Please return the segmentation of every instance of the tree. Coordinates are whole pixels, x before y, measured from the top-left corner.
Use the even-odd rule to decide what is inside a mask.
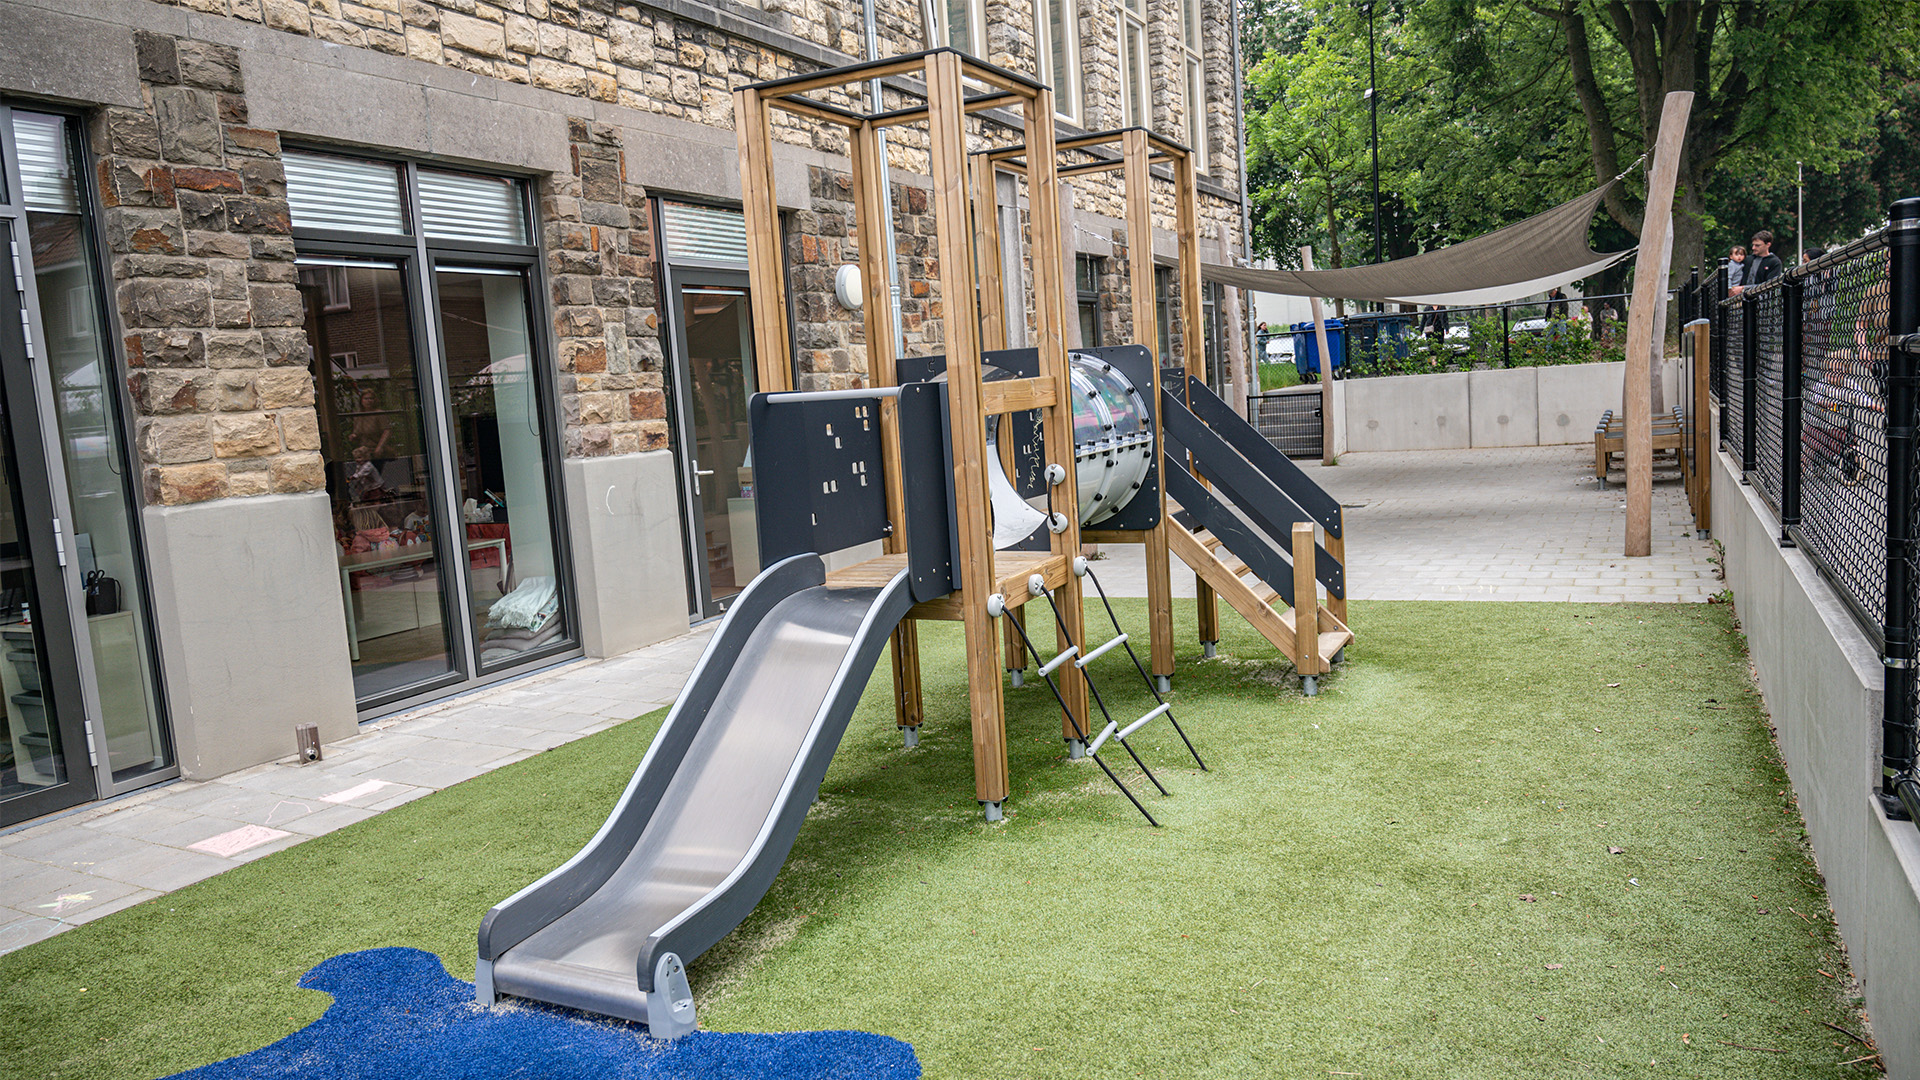
[[[1552,205],[1625,172],[1629,176],[1606,197],[1606,212],[1629,236],[1638,236],[1644,176],[1631,167],[1652,142],[1665,93],[1690,89],[1695,95],[1676,206],[1674,269],[1703,262],[1705,230],[1730,192],[1715,180],[1723,176],[1779,178],[1777,165],[1798,160],[1825,172],[1861,167],[1875,147],[1875,127],[1920,41],[1920,5],[1913,0],[1666,0],[1413,0],[1381,8],[1382,186],[1405,205],[1414,249],[1468,237]],[[1352,84],[1321,78],[1295,90],[1288,77],[1339,69],[1339,57],[1365,56],[1364,25],[1343,3],[1308,0],[1298,5],[1315,23],[1290,67],[1256,68],[1251,79],[1270,83],[1250,105],[1267,111],[1265,130],[1290,134],[1256,147],[1250,134],[1249,158],[1292,151],[1313,134],[1304,124],[1274,110],[1351,105]],[[1255,199],[1261,217],[1286,216],[1293,199],[1263,185]],[[1295,164],[1283,158],[1282,168],[1248,175],[1266,182]]]

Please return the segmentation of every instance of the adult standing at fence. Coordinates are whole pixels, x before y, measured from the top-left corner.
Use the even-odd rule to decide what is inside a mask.
[[[1741,285],[1730,290],[1730,294],[1736,296],[1741,295],[1748,289],[1760,286],[1778,277],[1782,271],[1782,263],[1779,257],[1771,252],[1773,233],[1763,229],[1756,233],[1751,240],[1752,255]]]

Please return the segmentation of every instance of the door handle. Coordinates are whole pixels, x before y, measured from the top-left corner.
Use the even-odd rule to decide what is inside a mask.
[[[714,470],[701,470],[696,468],[694,471],[696,476],[707,476],[714,475]]]

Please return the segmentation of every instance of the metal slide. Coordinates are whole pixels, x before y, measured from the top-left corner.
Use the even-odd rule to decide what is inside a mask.
[[[828,588],[820,556],[803,553],[774,564],[748,585],[723,620],[607,823],[579,855],[487,912],[479,931],[476,991],[482,1005],[506,994],[646,1023],[654,1037],[671,1038],[694,1030],[694,1010],[684,966],[736,927],[761,899],[784,862],[887,637],[913,604],[905,570],[883,587]]]

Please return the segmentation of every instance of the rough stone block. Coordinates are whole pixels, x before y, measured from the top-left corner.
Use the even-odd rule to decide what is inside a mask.
[[[215,378],[215,407],[221,412],[243,412],[255,410],[258,406],[252,374],[242,371],[223,371]]]
[[[152,115],[143,111],[121,108],[109,108],[105,112],[103,120],[108,152],[112,154],[138,158],[157,159],[160,155],[160,143],[157,123]]]
[[[242,163],[240,170],[243,189],[246,194],[280,200],[284,200],[286,193],[284,166],[278,160],[251,160]]]
[[[223,231],[210,231],[198,230],[187,233],[186,241],[188,254],[204,258],[246,259],[251,256],[251,250],[246,237]]]
[[[204,278],[207,274],[207,263],[203,260],[160,254],[130,254],[119,260],[115,270],[118,274],[128,277],[180,278]]]
[[[211,303],[214,326],[224,329],[236,329],[250,327],[252,323],[252,308],[247,300],[214,299]]]
[[[260,327],[281,326],[300,326],[304,321],[304,309],[297,287],[279,284],[254,284],[250,288],[253,324]]]
[[[162,155],[167,161],[178,164],[218,165],[222,163],[221,146],[221,128],[217,113],[217,102],[212,92],[186,87],[155,87],[152,94],[159,132]]]
[[[229,491],[226,466],[215,461],[193,464],[155,467],[147,469],[146,482],[149,502],[164,505],[177,505],[208,501],[226,497]]]
[[[284,493],[323,490],[325,486],[325,469],[323,457],[318,453],[288,453],[275,458],[270,462],[273,490],[277,493]]]
[[[251,196],[237,195],[226,198],[226,207],[231,229],[237,232],[248,233],[287,234],[291,231],[290,211],[284,198],[263,198]]]
[[[277,132],[248,127],[230,126],[225,129],[225,146],[228,152],[239,156],[276,157],[280,154],[280,142]]]
[[[182,38],[176,44],[179,80],[188,85],[210,90],[239,92],[243,90],[240,62],[237,50],[230,46]]]
[[[184,188],[192,191],[222,193],[240,193],[242,189],[240,174],[234,170],[193,167],[181,167],[173,170],[173,181],[176,188]]]
[[[185,228],[191,231],[211,232],[226,231],[229,226],[224,196],[198,192],[178,192],[176,198]]]
[[[277,453],[281,450],[278,427],[270,416],[257,413],[235,416],[215,415],[211,421],[214,453],[219,458],[261,457]]]
[[[196,416],[158,417],[140,420],[136,432],[136,445],[143,461],[157,465],[167,465],[206,460],[214,456],[211,428],[206,416]]]
[[[305,368],[273,368],[262,372],[257,377],[257,389],[261,408],[270,410],[314,403],[314,389],[312,377]]]
[[[290,451],[316,451],[321,449],[321,444],[316,413],[309,409],[289,409],[277,414],[285,447]]]
[[[188,369],[150,368],[132,374],[129,378],[129,385],[144,414],[154,416],[200,412],[212,380],[204,373]]]
[[[135,56],[140,78],[144,82],[156,85],[173,85],[181,81],[175,41],[170,36],[144,31],[134,31]]]
[[[212,294],[216,300],[245,300],[247,296],[248,268],[245,262],[237,260],[207,260],[202,263],[209,281]]]
[[[305,367],[309,362],[309,348],[305,332],[302,327],[264,329],[261,333],[267,366],[275,367],[296,366]]]
[[[236,463],[228,467],[228,496],[235,498],[271,494],[271,471],[267,462],[258,462]],[[246,467],[255,465],[260,467]]]
[[[260,0],[260,9],[263,21],[269,28],[307,35],[311,29],[311,12],[305,0]]]
[[[458,48],[487,57],[503,57],[506,51],[505,30],[504,25],[446,11],[440,18],[441,37],[443,46]]]
[[[169,210],[121,206],[108,209],[104,216],[104,229],[109,248],[117,254],[135,253],[177,255],[187,252],[187,244],[178,214]]]
[[[131,325],[145,327],[197,327],[209,325],[211,321],[210,295],[205,280],[175,279],[136,279],[122,284],[118,291],[119,309]]]
[[[198,331],[145,331],[127,335],[125,339],[129,368],[158,367],[196,367],[204,365],[206,352],[203,334]]]

